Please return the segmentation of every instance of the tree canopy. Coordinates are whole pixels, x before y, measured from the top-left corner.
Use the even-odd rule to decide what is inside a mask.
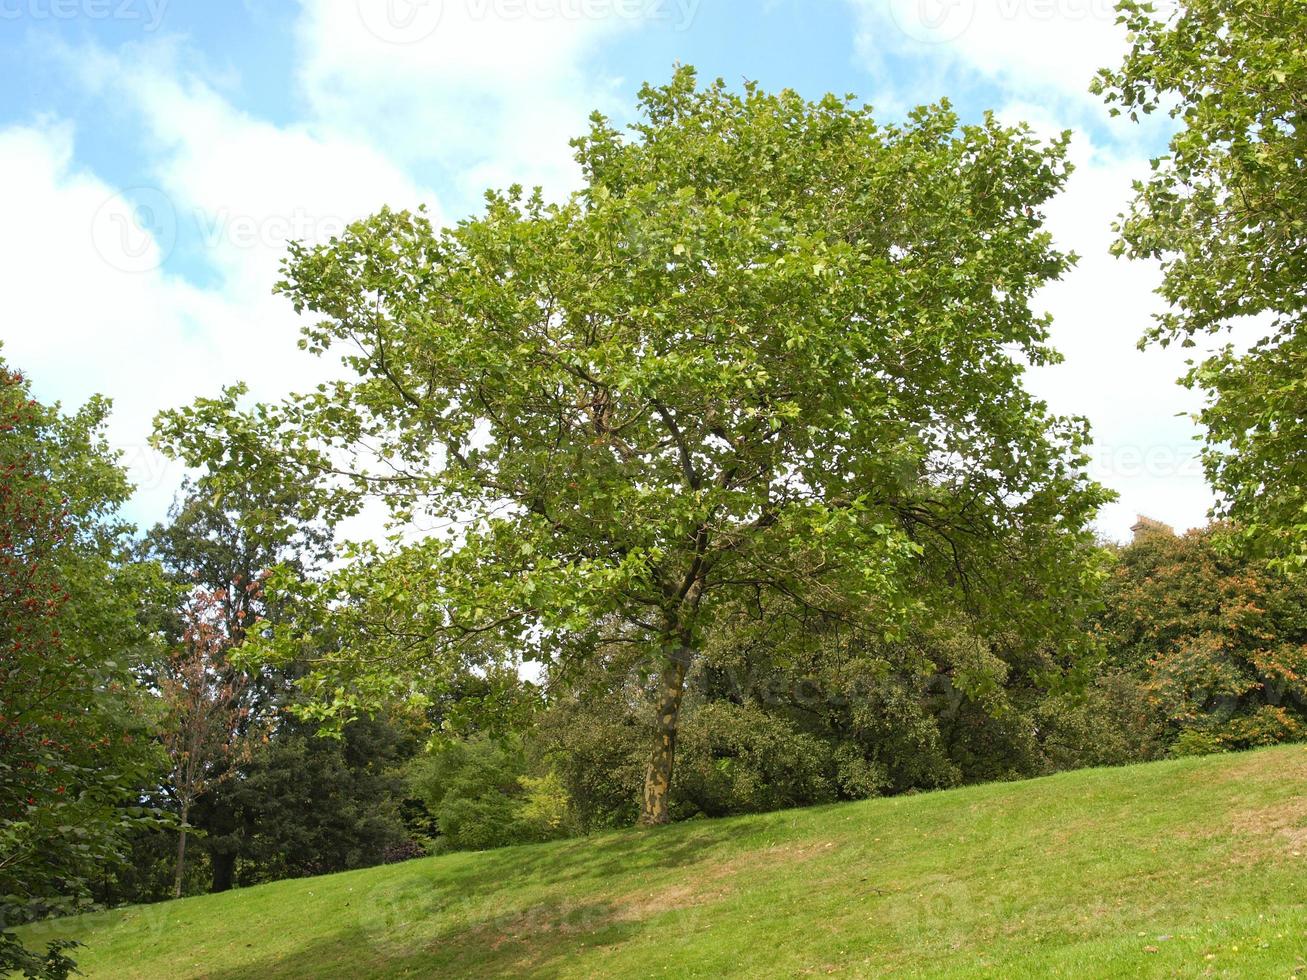
[[[1145,341],[1193,345],[1195,336],[1220,331],[1247,317],[1261,317],[1268,332],[1246,352],[1227,345],[1194,365],[1184,381],[1210,395],[1199,417],[1208,433],[1204,457],[1209,480],[1221,496],[1220,509],[1238,521],[1246,538],[1293,566],[1307,565],[1307,336],[1303,329],[1307,298],[1307,91],[1307,6],[1297,0],[1186,0],[1164,18],[1145,0],[1121,0],[1117,8],[1132,40],[1122,67],[1101,72],[1095,86],[1117,113],[1151,113],[1164,105],[1181,126],[1146,181],[1137,182],[1135,201],[1120,226],[1119,253],[1161,260],[1164,276],[1159,292],[1168,304]]]
[[[1064,182],[1066,136],[1044,145],[1024,127],[962,123],[946,104],[915,110],[904,125],[883,126],[850,100],[697,84],[693,70],[681,68],[669,84],[641,90],[641,118],[625,135],[597,114],[587,135],[573,142],[585,185],[559,204],[518,188],[488,193],[485,214],[436,230],[425,214],[382,210],[323,247],[293,246],[280,291],[317,317],[301,343],[316,354],[338,349],[352,376],[279,404],[241,408],[239,387],[159,418],[161,443],[230,482],[291,481],[314,512],[335,520],[379,498],[398,521],[447,530],[390,550],[373,549],[324,587],[320,609],[338,621],[341,650],[319,662],[325,690],[342,711],[379,691],[416,691],[462,662],[494,662],[508,651],[554,666],[588,654],[599,639],[641,647],[663,686],[642,808],[645,821],[663,822],[685,669],[715,622],[779,595],[795,616],[820,616],[877,637],[902,631],[919,605],[922,562],[938,561],[938,582],[963,594],[976,616],[1020,615],[1032,643],[1064,629],[1083,599],[1088,522],[1106,494],[1083,473],[1084,422],[1055,417],[1020,384],[1025,364],[1052,362],[1047,319],[1030,310],[1031,295],[1072,261],[1052,247],[1039,208]]]
[[[1106,612],[1099,625],[1116,662],[1139,675],[1152,708],[1166,724],[1166,734],[1179,751],[1242,749],[1302,739],[1307,733],[1307,602],[1294,583],[1272,572],[1264,560],[1249,560],[1229,546],[1231,527],[1216,525],[1177,536],[1166,529],[1146,531],[1121,552],[1106,586]]]
[[[108,404],[98,397],[72,415],[34,400],[28,381],[0,359],[0,971],[47,968],[56,976],[67,960],[56,948],[45,957],[24,950],[7,929],[35,917],[78,909],[90,900],[89,881],[104,867],[121,860],[125,833],[134,825],[153,820],[144,810],[131,807],[138,787],[158,776],[163,762],[151,740],[151,712],[131,669],[150,653],[153,638],[136,624],[136,600],[147,571],[130,563],[128,530],[115,513],[130,487],[101,430]]]

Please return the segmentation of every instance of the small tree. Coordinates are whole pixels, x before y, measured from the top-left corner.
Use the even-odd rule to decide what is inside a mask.
[[[143,541],[144,552],[159,562],[177,591],[157,603],[152,611],[161,633],[180,645],[184,629],[184,598],[197,588],[222,597],[221,626],[233,649],[239,647],[255,621],[276,622],[289,613],[285,596],[271,597],[264,588],[249,588],[250,582],[261,581],[276,567],[293,578],[308,575],[329,554],[329,541],[324,529],[310,521],[297,521],[293,487],[280,487],[273,493],[260,493],[246,487],[220,489],[201,479],[183,485],[165,521],[152,528]],[[233,887],[237,861],[249,836],[248,807],[238,804],[236,796],[249,797],[238,785],[250,774],[246,772],[215,780],[190,812],[189,822],[201,838],[211,872],[211,891],[222,891]],[[299,668],[292,664],[281,670],[263,670],[244,679],[239,695],[241,733],[255,728],[273,733],[279,711],[293,695],[292,678]]]
[[[335,519],[379,498],[396,518],[461,528],[385,554],[376,547],[321,589],[318,607],[341,644],[316,664],[327,717],[343,716],[374,698],[437,686],[468,665],[490,665],[518,651],[551,667],[593,658],[601,642],[638,645],[660,690],[640,809],[644,823],[665,823],[686,672],[714,623],[770,594],[874,637],[899,632],[917,609],[921,563],[930,562],[980,617],[1017,610],[1033,639],[1073,624],[1085,590],[1085,525],[1105,496],[1083,473],[1084,424],[1051,416],[1019,383],[1025,362],[1049,363],[1048,320],[1030,312],[1030,295],[1070,264],[1041,229],[1040,207],[1065,179],[1065,138],[1048,145],[990,118],[964,127],[947,105],[916,110],[904,126],[882,127],[849,100],[698,87],[693,70],[680,69],[667,87],[645,87],[632,139],[600,117],[575,145],[585,187],[560,205],[520,189],[488,194],[486,214],[438,232],[424,215],[381,211],[322,248],[293,246],[281,291],[323,319],[305,330],[304,346],[317,353],[342,344],[355,377],[279,405],[239,410],[240,388],[159,419],[161,443],[232,484],[292,484],[307,507]],[[1021,575],[987,575],[999,555],[1021,555]]]
[[[180,818],[173,895],[179,898],[183,888],[189,815],[196,799],[236,773],[235,763],[250,749],[252,735],[244,730],[245,709],[240,702],[248,680],[240,673],[232,670],[226,658],[232,639],[226,628],[229,600],[224,593],[196,589],[190,596],[184,612],[184,630],[181,642],[165,662],[157,682],[169,715],[162,739],[171,763],[170,787]],[[246,588],[255,589],[259,586],[253,581]]]

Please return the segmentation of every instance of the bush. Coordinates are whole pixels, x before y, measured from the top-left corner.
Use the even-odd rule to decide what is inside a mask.
[[[1038,714],[1044,749],[1051,765],[1058,770],[1094,766],[1122,765],[1159,759],[1166,754],[1165,719],[1150,701],[1144,682],[1127,671],[1112,669],[1092,680],[1083,691],[1054,695],[1041,705]]]
[[[1214,732],[1189,729],[1184,731],[1177,737],[1170,750],[1172,755],[1178,757],[1201,756],[1219,753],[1224,750],[1221,740]]]
[[[436,840],[437,851],[477,850],[564,837],[575,831],[563,782],[550,774],[532,777],[521,744],[482,737],[445,744],[412,765],[410,786],[436,821],[439,835]]]
[[[770,714],[754,704],[739,705],[728,702],[705,703],[686,718],[678,745],[678,766],[672,787],[676,807],[709,816],[756,812],[833,801],[839,797],[839,780],[831,744],[798,730],[786,717]]]
[[[635,823],[649,745],[648,734],[652,727],[652,709],[635,690],[606,691],[582,688],[580,692],[570,692],[557,698],[540,719],[534,733],[568,797],[573,818],[581,830],[587,831],[626,826]]]

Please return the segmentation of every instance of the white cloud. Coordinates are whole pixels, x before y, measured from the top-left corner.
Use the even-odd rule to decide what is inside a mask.
[[[300,83],[316,117],[379,146],[395,160],[440,166],[465,203],[474,204],[485,187],[540,183],[554,196],[575,186],[577,173],[567,140],[584,132],[590,111],[621,109],[612,81],[584,69],[585,57],[604,41],[656,18],[690,17],[698,0],[312,0],[305,0],[299,25]]]
[[[428,204],[441,219],[434,192],[418,188],[401,168],[365,142],[345,138],[328,127],[309,122],[279,127],[237,110],[216,91],[176,68],[169,47],[134,50],[129,58],[79,52],[82,75],[97,88],[123,95],[145,124],[153,174],[180,240],[201,248],[204,260],[221,274],[227,295],[265,294],[270,288],[290,238],[319,243],[340,232],[347,223],[388,205],[399,208]]]
[[[594,42],[635,25],[651,8],[621,0],[593,0],[571,9],[552,0],[519,8],[511,0],[402,6],[409,0],[305,0],[300,27],[301,78],[311,111],[302,122],[279,126],[240,111],[186,68],[184,42],[166,38],[109,51],[90,46],[48,52],[91,93],[112,99],[143,123],[145,168],[132,187],[116,188],[76,165],[71,125],[49,124],[0,130],[0,200],[9,226],[0,244],[0,263],[24,288],[16,293],[4,356],[31,372],[43,397],[78,402],[97,390],[115,399],[112,439],[127,455],[140,488],[133,510],[146,520],[160,516],[181,473],[145,449],[153,413],[245,379],[259,398],[274,398],[313,383],[331,368],[297,351],[298,323],[286,301],[269,295],[288,238],[322,241],[349,221],[387,205],[408,208],[425,201],[443,221],[433,194],[409,177],[417,161],[433,159],[449,170],[441,191],[461,186],[469,197],[487,186],[539,179],[561,192],[577,179],[566,138],[583,130],[588,111],[603,100],[604,85],[582,75],[578,61]],[[419,14],[434,8],[441,14],[437,29],[409,44],[390,43],[365,29],[384,9]]]
[[[92,391],[108,394],[116,405],[109,432],[116,447],[122,449],[138,487],[137,513],[161,514],[181,473],[147,449],[151,417],[161,405],[182,403],[209,386],[208,372],[227,362],[217,327],[237,318],[226,302],[161,273],[150,260],[158,256],[158,246],[133,209],[111,187],[72,164],[73,131],[67,124],[0,129],[0,210],[6,215],[7,233],[0,237],[0,265],[17,286],[10,291],[4,357],[31,377],[39,397],[79,405]],[[105,253],[107,238],[96,234],[97,227],[115,228],[132,247],[130,253]],[[146,258],[139,271],[124,271],[122,254]]]
[[[1131,181],[1147,170],[1147,159],[1113,152],[1080,133],[1073,137],[1071,156],[1075,169],[1064,192],[1047,205],[1048,226],[1060,248],[1077,253],[1080,262],[1062,281],[1048,285],[1036,298],[1036,306],[1054,316],[1053,345],[1066,357],[1063,364],[1032,371],[1029,386],[1059,414],[1087,416],[1094,437],[1092,476],[1121,495],[1100,514],[1099,527],[1113,538],[1125,538],[1138,513],[1184,528],[1202,525],[1213,500],[1198,459],[1197,427],[1189,417],[1201,406],[1200,395],[1176,384],[1192,351],[1151,347],[1141,353],[1136,344],[1163,303],[1154,292],[1161,274],[1156,263],[1114,258],[1108,251],[1114,236],[1110,225],[1131,199]],[[1064,128],[1047,110],[1027,104],[1013,104],[998,114],[1005,121],[1028,120],[1041,135],[1050,136]]]
[[[366,149],[295,129],[282,130],[243,116],[203,86],[184,87],[148,70],[122,68],[114,77],[116,91],[127,93],[146,116],[159,151],[153,185],[119,191],[73,164],[74,132],[68,124],[0,130],[0,206],[7,217],[8,233],[0,238],[0,264],[23,288],[12,293],[12,327],[6,331],[6,357],[30,372],[43,395],[77,403],[94,391],[110,396],[116,405],[110,433],[130,464],[140,490],[133,511],[150,519],[161,515],[182,472],[147,449],[152,417],[161,408],[180,405],[236,380],[246,380],[259,397],[274,398],[318,381],[332,366],[305,356],[296,346],[299,324],[286,300],[270,295],[287,238],[322,239],[383,204],[413,205],[423,197],[396,168]],[[218,276],[216,284],[204,289],[166,271],[169,251],[189,245]]]
[[[931,59],[937,70],[951,62],[1019,91],[1083,96],[1097,69],[1118,63],[1125,51],[1125,32],[1115,22],[1114,0],[851,0],[860,18],[860,46],[863,51],[892,51]]]
[[[589,2],[573,0],[305,0],[301,28],[303,41],[312,43],[304,73],[311,78],[344,70],[359,77],[364,75],[453,80],[462,79],[469,88],[497,89],[531,95],[522,87],[554,76],[577,60],[594,41],[639,21],[644,16],[640,4]]]

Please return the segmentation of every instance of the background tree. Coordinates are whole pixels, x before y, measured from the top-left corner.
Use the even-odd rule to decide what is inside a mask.
[[[1209,751],[1247,748],[1307,738],[1307,601],[1300,590],[1276,574],[1264,560],[1247,560],[1228,545],[1233,529],[1219,525],[1178,536],[1165,529],[1150,530],[1120,551],[1119,560],[1107,584],[1106,607],[1101,627],[1114,663],[1137,677],[1151,708],[1165,728],[1165,743],[1181,751]]]
[[[229,669],[228,654],[233,641],[227,630],[226,611],[234,605],[223,592],[193,591],[183,612],[184,626],[180,645],[164,660],[158,683],[166,715],[162,741],[172,765],[168,786],[180,817],[172,897],[182,895],[190,812],[196,800],[220,783],[236,775],[236,763],[250,755],[253,732],[244,725],[249,710],[242,706],[245,677]],[[252,591],[260,586],[256,580],[246,586]]]
[[[276,621],[285,611],[267,590],[247,588],[249,584],[279,568],[298,579],[312,575],[331,555],[331,532],[320,524],[300,520],[293,488],[281,486],[259,492],[250,487],[220,488],[207,479],[187,480],[180,489],[166,520],[155,525],[144,538],[143,553],[160,563],[180,587],[201,587],[213,593],[222,592],[221,611],[226,632],[238,646],[256,620]],[[179,605],[171,610],[175,618],[180,612]],[[176,636],[181,630],[175,625],[171,633]]]
[[[1117,10],[1131,37],[1131,49],[1120,69],[1102,71],[1095,85],[1116,112],[1151,113],[1164,104],[1182,125],[1146,182],[1137,182],[1135,202],[1121,224],[1117,252],[1160,260],[1165,274],[1159,291],[1169,305],[1145,340],[1165,344],[1223,330],[1242,319],[1260,315],[1270,330],[1245,353],[1228,346],[1196,364],[1184,379],[1210,395],[1200,417],[1208,432],[1204,458],[1210,482],[1222,497],[1220,507],[1252,541],[1295,566],[1307,565],[1307,452],[1307,335],[1303,331],[1307,275],[1307,108],[1307,6],[1297,0],[1184,0],[1165,17],[1144,0],[1120,0]]]
[[[136,788],[158,777],[163,763],[150,739],[153,714],[132,673],[133,666],[152,652],[150,636],[136,626],[136,598],[149,572],[129,562],[128,529],[115,515],[131,488],[101,432],[109,405],[97,398],[71,416],[33,400],[27,380],[0,361],[0,935],[0,974],[23,968],[61,976],[69,961],[58,948],[45,955],[26,952],[7,928],[42,915],[75,910],[90,900],[89,884],[102,867],[122,860],[126,832],[151,816],[131,806]]]
[[[215,597],[216,613],[233,650],[238,650],[255,621],[274,624],[290,614],[294,584],[273,597],[265,587],[251,587],[279,569],[286,583],[295,583],[311,575],[330,554],[330,534],[320,524],[299,520],[293,490],[282,485],[257,491],[243,485],[222,491],[203,478],[183,485],[166,520],[152,528],[143,542],[143,553],[163,566],[175,590],[154,605],[151,616],[162,633],[180,645],[186,626],[184,615],[193,590],[200,589]],[[214,778],[194,802],[189,819],[203,833],[199,840],[207,856],[211,889],[220,892],[232,887],[247,828],[231,797],[238,785],[230,778]],[[300,668],[292,663],[281,669],[244,670],[225,658],[220,666],[223,681],[239,698],[236,722],[241,735],[260,728],[266,735],[274,731],[278,710],[294,698],[293,681]]]
[[[235,663],[242,643],[257,621],[265,627],[293,615],[294,583],[306,580],[329,554],[330,536],[322,526],[299,522],[290,490],[258,494],[243,486],[222,494],[204,478],[185,484],[166,519],[146,535],[141,551],[162,566],[170,586],[154,596],[144,618],[179,651],[190,651],[198,598],[219,649],[153,674],[156,685],[172,692],[185,710],[173,714],[182,724],[166,737],[175,744],[197,734],[183,723],[198,696],[225,700],[230,744],[215,746],[201,774],[202,791],[189,794],[187,852],[182,875],[183,891],[225,891],[233,886],[370,865],[418,852],[398,812],[408,792],[401,770],[427,736],[425,718],[390,714],[358,719],[333,739],[316,737],[316,723],[297,719],[296,677],[305,669],[300,662],[254,670]],[[104,876],[96,892],[105,903],[159,900],[175,891],[177,836],[143,832],[133,839],[133,868]],[[272,597],[261,584],[274,570],[288,586]],[[176,810],[180,806],[167,783],[157,804]]]
[[[409,794],[404,769],[417,750],[418,741],[409,723],[386,717],[358,718],[344,727],[339,738],[318,737],[316,724],[300,721],[284,710],[266,742],[256,745],[249,760],[240,766],[239,777],[220,786],[223,807],[230,812],[227,849],[236,858],[234,884],[245,886],[275,880],[349,870],[425,853],[406,829],[400,810]]]
[[[914,110],[905,126],[882,127],[852,101],[697,86],[693,70],[681,69],[668,86],[641,91],[642,116],[629,139],[599,116],[576,147],[586,186],[560,205],[517,189],[489,194],[485,215],[437,232],[424,215],[381,211],[322,248],[293,247],[282,292],[323,319],[305,330],[305,346],[318,353],[346,344],[345,365],[357,375],[277,406],[240,411],[240,388],[159,419],[161,444],[230,484],[292,483],[315,511],[335,520],[377,497],[398,520],[460,526],[450,541],[433,535],[406,548],[367,550],[318,594],[345,643],[318,671],[335,712],[437,683],[461,665],[524,656],[552,666],[593,655],[597,639],[640,647],[659,690],[640,810],[645,823],[666,822],[684,679],[713,624],[759,595],[778,595],[872,638],[903,631],[917,609],[916,566],[926,553],[949,556],[953,587],[968,592],[981,619],[1018,610],[1032,641],[1068,630],[1085,593],[1084,526],[1106,495],[1083,475],[1084,423],[1052,416],[1020,386],[1025,363],[1049,363],[1048,320],[1030,312],[1032,292],[1067,269],[1068,258],[1052,249],[1038,209],[1064,182],[1065,138],[1043,146],[1023,127],[961,123],[946,105]],[[975,587],[985,556],[1020,553],[1022,574]]]
[[[410,775],[411,788],[436,823],[436,850],[476,850],[552,839],[575,833],[567,795],[557,777],[546,769],[541,776],[532,775],[534,765],[521,741],[514,738],[494,740],[481,735],[467,739],[448,741],[412,764]]]

